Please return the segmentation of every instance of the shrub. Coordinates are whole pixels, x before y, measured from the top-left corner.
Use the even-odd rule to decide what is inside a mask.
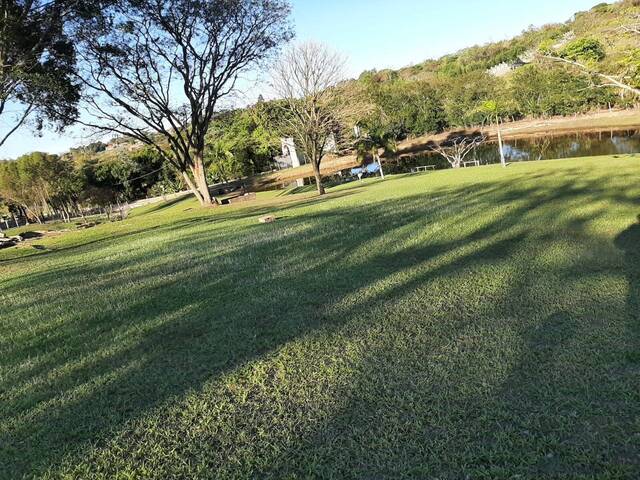
[[[597,62],[601,60],[605,57],[605,52],[604,47],[600,41],[590,38],[582,38],[571,42],[564,47],[560,52],[560,56],[569,60],[587,62]]]

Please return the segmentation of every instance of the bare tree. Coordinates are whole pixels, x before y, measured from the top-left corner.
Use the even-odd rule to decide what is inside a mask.
[[[284,99],[284,105],[286,109],[282,116],[282,133],[293,138],[297,146],[312,165],[318,191],[321,196],[325,193],[321,175],[321,163],[327,152],[334,145],[338,150],[348,144],[350,131],[361,110],[361,102],[357,101],[355,90],[340,85],[345,77],[344,71],[345,59],[324,45],[312,42],[291,46],[283,55],[277,63],[272,76],[273,87],[277,95]]]
[[[479,136],[471,137],[467,136],[459,136],[450,139],[440,144],[435,144],[430,147],[435,152],[443,156],[450,164],[454,168],[460,168],[464,160],[474,149],[485,141],[485,136]]]
[[[84,24],[80,32],[81,44],[79,52],[82,67],[80,78],[85,93],[83,103],[87,112],[79,121],[86,126],[132,138],[157,150],[164,160],[175,166],[203,206],[212,202],[207,182],[204,159],[205,137],[220,100],[234,94],[240,75],[261,67],[293,35],[289,21],[290,6],[287,0],[126,0],[110,8],[93,21]]]

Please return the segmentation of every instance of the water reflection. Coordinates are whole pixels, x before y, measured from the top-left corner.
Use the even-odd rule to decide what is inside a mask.
[[[504,140],[504,151],[507,162],[517,162],[608,155],[620,155],[640,152],[640,130],[612,130],[596,132],[538,136],[526,139]],[[429,165],[433,165],[438,169],[450,168],[449,162],[440,155],[426,151],[408,156],[386,159],[383,164],[384,170],[387,174],[408,173],[415,167]],[[483,165],[501,163],[497,143],[490,142],[480,146],[465,160],[477,160]],[[331,186],[358,180],[358,177],[353,176],[350,168],[324,177],[325,186]],[[309,177],[298,183],[286,183],[270,186],[270,188],[291,188],[293,193],[313,190],[315,183],[314,177]]]
[[[627,154],[640,152],[640,130],[624,130],[620,131],[604,131],[592,133],[576,133],[569,135],[550,135],[517,140],[505,140],[504,145],[505,158],[509,162],[531,161],[589,156]],[[411,156],[388,160],[386,164],[386,172],[391,173],[406,173],[416,166],[429,165],[434,165],[438,168],[449,168],[448,162],[439,155],[429,152]],[[487,143],[476,148],[474,152],[468,156],[468,160],[477,160],[482,164],[493,164],[500,163],[499,151],[496,143]]]

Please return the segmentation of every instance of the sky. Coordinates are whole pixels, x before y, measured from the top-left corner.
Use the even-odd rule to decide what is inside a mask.
[[[293,8],[292,20],[295,27],[297,41],[313,40],[327,44],[347,57],[348,76],[356,77],[365,70],[404,67],[453,52],[469,46],[511,38],[530,26],[541,26],[547,23],[567,21],[576,12],[586,10],[597,4],[600,0],[291,0]],[[13,158],[32,151],[58,153],[95,140],[80,128],[72,128],[61,134],[46,132],[39,136],[27,128],[21,128],[0,149],[0,158]],[[0,124],[0,133],[7,130],[6,125]]]

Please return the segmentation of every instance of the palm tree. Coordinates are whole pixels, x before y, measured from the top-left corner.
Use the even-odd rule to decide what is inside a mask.
[[[497,133],[501,163],[503,167],[507,167],[504,151],[501,127],[503,110],[496,100],[488,100],[483,103],[479,109],[481,113],[485,115],[487,120],[491,123],[495,122],[497,129]]]
[[[370,155],[376,163],[377,162],[380,169],[381,177],[384,181],[385,177],[381,161],[381,150],[383,155],[395,152],[396,148],[396,142],[391,134],[384,134],[368,133],[363,136],[360,135],[360,129],[356,126],[356,147],[359,159]]]

